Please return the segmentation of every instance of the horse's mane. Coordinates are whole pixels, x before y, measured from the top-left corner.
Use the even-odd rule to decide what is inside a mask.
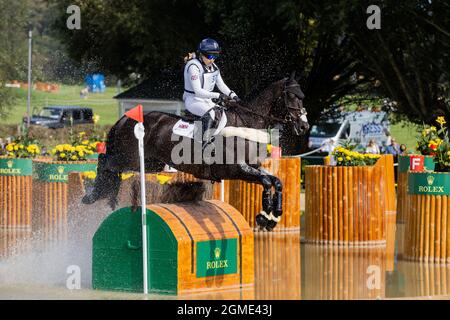
[[[247,95],[244,96],[243,101],[247,102],[247,103],[253,100],[261,94],[264,90],[273,85],[277,82],[281,81],[282,77],[278,76],[272,76],[261,80],[256,83],[254,83],[250,91]]]

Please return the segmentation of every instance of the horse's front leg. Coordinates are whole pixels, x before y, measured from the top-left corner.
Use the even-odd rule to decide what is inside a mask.
[[[262,197],[262,206],[263,210],[254,218],[258,226],[262,228],[266,228],[269,232],[273,229],[269,226],[269,222],[270,222],[273,216],[271,213],[273,209],[272,194],[271,195],[272,182],[270,176],[253,167],[252,167],[245,163],[239,165],[243,173],[244,180],[255,181],[263,186]]]
[[[270,219],[266,227],[266,229],[271,230],[274,228],[281,219],[282,213],[282,188],[283,188],[281,180],[277,177],[269,174],[268,176],[271,180],[273,187],[274,185],[275,192],[273,196],[273,214],[270,215]]]

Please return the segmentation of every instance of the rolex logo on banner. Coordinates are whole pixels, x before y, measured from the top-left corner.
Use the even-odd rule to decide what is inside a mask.
[[[432,185],[435,179],[435,177],[433,176],[428,176],[427,179],[428,185]]]
[[[214,252],[215,256],[215,259],[219,259],[220,257],[221,249],[219,248],[215,248]]]

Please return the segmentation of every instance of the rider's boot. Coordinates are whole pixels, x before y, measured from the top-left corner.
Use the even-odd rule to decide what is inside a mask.
[[[202,150],[204,151],[207,145],[208,145],[214,141],[214,139],[212,136],[212,130],[213,120],[209,113],[204,114],[201,119],[202,121],[202,132],[203,136],[202,145]]]

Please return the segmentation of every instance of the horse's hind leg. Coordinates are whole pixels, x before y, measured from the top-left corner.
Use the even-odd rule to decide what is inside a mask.
[[[259,227],[264,228],[270,231],[272,229],[269,224],[272,215],[271,213],[273,209],[272,194],[271,195],[272,182],[269,175],[263,173],[258,169],[252,167],[244,163],[239,165],[241,170],[243,171],[245,180],[253,181],[257,182],[263,186],[262,197],[262,204],[263,210],[254,218]]]

